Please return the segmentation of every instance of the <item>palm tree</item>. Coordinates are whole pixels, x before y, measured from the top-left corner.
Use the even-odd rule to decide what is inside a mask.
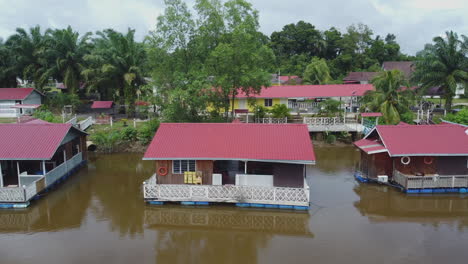
[[[46,50],[47,56],[52,63],[49,66],[48,70],[42,75],[42,79],[45,80],[52,76],[56,79],[63,82],[69,93],[74,94],[78,91],[81,80],[82,82],[81,72],[84,68],[84,56],[89,52],[91,44],[88,41],[90,37],[91,33],[89,32],[80,37],[78,32],[73,31],[70,26],[65,29],[49,30],[47,31],[46,42]]]
[[[15,69],[15,64],[13,55],[10,48],[5,45],[3,41],[4,40],[0,38],[0,87],[16,87],[17,85],[16,77],[17,75]]]
[[[431,87],[440,86],[444,92],[445,106],[446,110],[451,110],[452,100],[458,85],[466,85],[468,81],[467,37],[462,35],[464,42],[460,41],[456,33],[451,31],[446,33],[445,37],[438,36],[433,39],[434,44],[427,44],[424,50],[418,53],[416,64],[416,71],[414,74],[414,80],[426,89]]]
[[[399,123],[402,117],[402,114],[410,112],[409,106],[412,104],[413,92],[409,89],[403,73],[398,70],[394,70],[390,71],[385,71],[378,74],[372,81],[373,84],[376,90],[367,92],[363,98],[364,106],[371,111],[382,112],[385,123],[390,124],[395,124]]]
[[[146,56],[143,44],[135,41],[134,38],[135,31],[130,29],[125,35],[110,29],[100,32],[96,32],[99,38],[95,39],[95,46],[91,54],[85,57],[89,67],[81,71],[89,83],[90,90],[98,91],[106,98],[114,97],[120,100],[120,104],[128,104],[130,114],[134,114],[134,106],[136,94],[138,87],[146,82],[143,77],[143,67]]]
[[[36,26],[29,29],[29,32],[22,28],[17,28],[16,33],[7,40],[6,45],[10,48],[16,62],[15,70],[20,78],[29,82],[33,83],[35,88],[39,90],[42,90],[48,79],[41,79],[42,76],[46,70],[46,60],[44,56],[45,46],[45,35],[41,33],[40,26]]]
[[[305,84],[326,84],[330,82],[331,80],[329,68],[325,60],[315,57],[313,57],[310,64],[307,66],[305,70],[303,75],[303,79]]]

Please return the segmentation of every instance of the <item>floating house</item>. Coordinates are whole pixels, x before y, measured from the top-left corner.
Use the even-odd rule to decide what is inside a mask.
[[[50,123],[40,120],[35,120],[30,122],[21,124],[0,124],[0,207],[7,208],[14,208],[27,207],[32,199],[39,194],[51,188],[55,183],[68,176],[87,161],[86,143],[86,133],[74,127],[70,124],[56,124]]]
[[[362,139],[353,143],[360,149],[361,157],[359,171],[355,174],[359,181],[372,181],[392,184],[401,188],[409,193],[425,193],[466,192],[468,187],[468,127],[456,124],[426,125],[410,125],[403,123],[397,125],[378,125]]]
[[[234,101],[234,108],[240,110],[244,109],[253,112],[254,110],[253,105],[249,104],[248,99],[254,99],[255,105],[258,105],[270,108],[277,104],[284,104],[294,113],[313,113],[319,111],[319,102],[328,99],[332,99],[339,100],[346,104],[348,108],[354,111],[358,108],[358,98],[363,96],[367,91],[375,89],[372,84],[337,84],[335,85],[286,85],[266,87],[261,90],[259,94],[253,94],[247,95],[241,91]]]
[[[32,114],[34,110],[41,106],[43,94],[32,88],[0,88],[0,117],[8,118],[12,118],[27,114]]]
[[[144,196],[145,200],[153,204],[161,204],[167,201],[188,204],[206,204],[210,202],[234,203],[239,206],[270,207],[305,209],[309,206],[309,190],[305,176],[308,165],[315,165],[315,156],[307,126],[302,124],[281,124],[209,123],[162,123],[142,159],[155,161],[155,174],[143,184]]]

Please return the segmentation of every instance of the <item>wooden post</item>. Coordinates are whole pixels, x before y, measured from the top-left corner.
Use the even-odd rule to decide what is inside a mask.
[[[18,181],[18,186],[21,186],[20,175],[19,163],[17,160],[17,167]]]
[[[46,173],[46,170],[45,161],[43,160],[42,162],[43,174],[45,177]]]
[[[0,162],[0,188],[3,187],[3,178],[2,169],[1,160]]]

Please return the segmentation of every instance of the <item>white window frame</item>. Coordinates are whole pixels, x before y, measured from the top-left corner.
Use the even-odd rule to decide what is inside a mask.
[[[175,174],[184,174],[185,171],[183,171],[182,170],[182,163],[185,162],[187,163],[187,169],[186,171],[188,171],[192,172],[189,167],[189,162],[193,161],[194,163],[194,168],[193,172],[194,172],[198,169],[197,168],[196,160],[173,160],[172,163],[172,173]],[[180,162],[180,170],[176,172],[174,169],[175,169],[174,163],[177,162],[175,161]]]

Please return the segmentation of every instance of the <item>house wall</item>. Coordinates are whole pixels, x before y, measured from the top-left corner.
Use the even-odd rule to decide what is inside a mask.
[[[285,187],[304,188],[304,165],[300,164],[286,164],[280,163],[258,162],[248,162],[248,166],[247,174],[273,175],[273,182],[275,187]],[[184,184],[184,174],[176,174],[172,173],[172,160],[165,160],[163,161],[155,161],[156,169],[155,171],[158,184]],[[196,161],[196,171],[202,171],[202,184],[207,185],[212,185],[212,178],[214,161]],[[166,167],[168,172],[166,176],[159,175],[158,170],[162,167]],[[234,184],[235,181],[229,181],[225,178],[223,178],[223,184]],[[245,173],[242,171],[237,171],[234,173]],[[230,172],[234,168],[229,168]]]
[[[405,165],[401,163],[401,157],[394,158],[395,168],[401,172],[407,174],[423,173],[426,175],[430,174],[449,175],[468,175],[468,164],[467,157],[460,157],[456,156],[448,157],[433,157],[433,161],[432,164],[424,164],[424,157],[420,157],[412,156],[409,164]]]
[[[372,178],[377,178],[378,175],[386,175],[390,177],[393,176],[393,162],[391,157],[386,153],[381,153],[373,154],[369,155],[362,151],[361,152],[361,157],[360,166],[361,170],[367,177]]]
[[[16,117],[17,115],[17,109],[13,108],[10,108],[10,107],[15,105],[15,100],[0,100],[0,117]]]
[[[22,102],[22,104],[42,104],[42,97],[38,92],[34,91],[33,90]]]

